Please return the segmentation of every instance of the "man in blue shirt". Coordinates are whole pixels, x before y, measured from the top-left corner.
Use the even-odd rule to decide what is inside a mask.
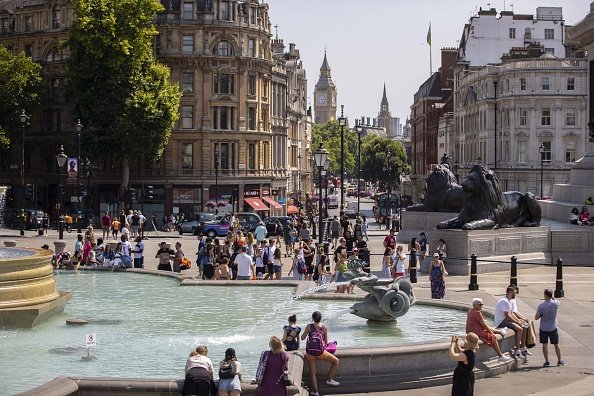
[[[254,232],[254,235],[257,240],[259,243],[266,239],[267,230],[264,223],[262,222],[260,222],[258,226],[256,228]]]
[[[540,341],[543,345],[543,353],[545,360],[543,367],[547,367],[550,366],[548,355],[548,339],[554,346],[558,361],[557,366],[565,366],[566,363],[562,360],[561,353],[558,343],[559,337],[557,327],[557,313],[560,302],[553,297],[553,292],[549,289],[544,289],[544,301],[538,307],[535,316],[535,320],[541,319],[539,334]]]

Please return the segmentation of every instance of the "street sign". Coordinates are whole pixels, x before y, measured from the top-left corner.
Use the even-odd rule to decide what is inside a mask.
[[[94,333],[89,333],[91,334],[86,334],[86,348],[88,348],[92,346],[96,346],[96,334]]]
[[[71,201],[72,203],[76,203],[80,202],[80,200],[78,196],[71,196]]]

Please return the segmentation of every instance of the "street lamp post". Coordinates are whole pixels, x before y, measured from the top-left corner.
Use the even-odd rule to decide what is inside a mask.
[[[497,100],[498,90],[498,81],[496,80],[493,82],[494,86],[494,113],[495,111],[494,118],[494,170],[497,170],[497,146],[498,142],[497,135],[497,130],[498,112],[497,114],[498,106]]]
[[[339,124],[341,131],[341,165],[340,167],[341,171],[340,180],[341,184],[340,189],[341,196],[340,203],[340,216],[342,217],[344,214],[344,202],[345,198],[344,187],[344,173],[345,175],[344,166],[344,128],[346,125],[346,119],[344,116],[344,105],[341,105],[341,115],[338,119]]]
[[[358,150],[357,173],[357,216],[361,215],[360,214],[360,183],[361,161],[361,137],[364,131],[363,127],[359,124],[356,128],[356,131],[358,135]]]
[[[318,220],[319,226],[318,230],[319,234],[319,245],[322,245],[323,241],[323,229],[322,206],[322,170],[327,162],[328,156],[328,152],[323,146],[321,142],[318,148],[314,154],[315,161],[318,168],[318,173],[319,177],[318,181],[319,187],[319,195],[318,199],[319,211],[318,210],[319,215]]]
[[[214,152],[214,156],[215,178],[215,202],[218,204],[219,189],[218,186],[218,155],[219,157],[218,145],[215,144]],[[217,206],[218,209],[218,205]]]
[[[58,193],[59,197],[58,218],[58,223],[59,239],[62,240],[63,238],[63,217],[62,213],[63,201],[62,191],[63,187],[62,182],[62,170],[64,165],[67,161],[67,156],[64,152],[63,146],[61,144],[58,154],[56,155],[56,159],[58,167],[59,177],[59,188]]]
[[[388,179],[387,184],[387,203],[388,207],[386,211],[386,229],[390,229],[391,227],[392,212],[391,197],[391,161],[392,153],[389,149],[387,152],[387,175]]]
[[[540,198],[542,201],[543,197],[543,170],[544,156],[545,150],[544,143],[541,142],[541,144],[539,148],[540,158]]]
[[[324,182],[325,188],[325,200],[324,198],[325,206],[325,215],[329,214],[328,213],[328,206],[329,202],[328,193],[328,183],[329,185],[328,177],[328,173],[330,161],[327,160],[324,166],[323,174],[325,183]]]
[[[91,201],[92,198],[90,192],[90,179],[93,173],[91,168],[91,164],[88,158],[86,158],[83,164],[83,167],[86,178],[86,195],[84,200],[85,202],[85,208],[88,214],[92,208]],[[88,225],[91,225],[89,216],[87,216],[88,221]],[[143,204],[144,202],[144,195],[143,197]],[[142,193],[144,194],[144,188]],[[144,215],[144,209],[143,212]]]
[[[82,202],[81,195],[82,197],[81,190],[81,171],[80,173],[82,163],[81,158],[81,134],[83,125],[81,123],[79,118],[76,125],[76,129],[78,137],[78,156],[77,160],[78,170],[77,178],[78,186],[78,208],[77,221],[78,233],[82,233],[81,214]]]
[[[31,117],[26,114],[25,109],[22,110],[20,117],[22,128],[21,164],[20,171],[22,192],[21,197],[22,206],[21,215],[21,221],[20,236],[24,235],[25,223],[25,217],[24,213],[25,205],[25,179],[24,175],[25,157],[25,134],[26,122]]]

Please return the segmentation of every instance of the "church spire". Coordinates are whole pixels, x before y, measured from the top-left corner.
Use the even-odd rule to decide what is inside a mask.
[[[331,69],[330,68],[327,58],[326,50],[325,49],[323,62],[321,67],[320,70],[321,73],[329,73]]]
[[[383,96],[381,101],[380,110],[380,114],[384,114],[389,113],[389,105],[386,92],[386,85],[384,81],[383,94]]]
[[[384,81],[383,94],[382,103],[385,100],[387,103],[386,87],[386,85]]]

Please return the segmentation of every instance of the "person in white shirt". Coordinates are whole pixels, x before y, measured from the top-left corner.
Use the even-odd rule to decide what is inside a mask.
[[[520,313],[517,306],[517,301],[514,297],[510,302],[512,308],[512,312],[515,318],[519,320],[521,325],[523,329],[527,329],[530,323],[529,319]],[[524,330],[522,342],[523,346],[521,351],[523,356],[532,355],[528,350],[526,346],[526,339],[528,332]],[[516,286],[512,284],[510,287],[516,287],[516,294],[518,290]]]
[[[523,334],[523,329],[520,320],[513,314],[511,301],[516,297],[516,290],[515,286],[509,286],[506,290],[506,296],[500,299],[496,305],[495,310],[495,318],[496,328],[509,328],[515,331],[515,357],[523,357],[520,348],[524,345],[522,344]]]
[[[135,241],[136,243],[132,250],[132,251],[134,255],[134,268],[144,268],[144,243],[142,242],[142,238],[140,235],[136,237]]]
[[[208,358],[208,347],[200,345],[192,352],[186,362],[185,369],[185,379],[182,393],[188,395],[194,395],[203,394],[204,387],[212,392],[214,388],[214,370],[212,362],[210,358]]]
[[[247,253],[247,249],[245,246],[241,246],[241,251],[235,258],[235,262],[237,265],[237,280],[250,280],[253,272],[253,262],[251,257]]]

